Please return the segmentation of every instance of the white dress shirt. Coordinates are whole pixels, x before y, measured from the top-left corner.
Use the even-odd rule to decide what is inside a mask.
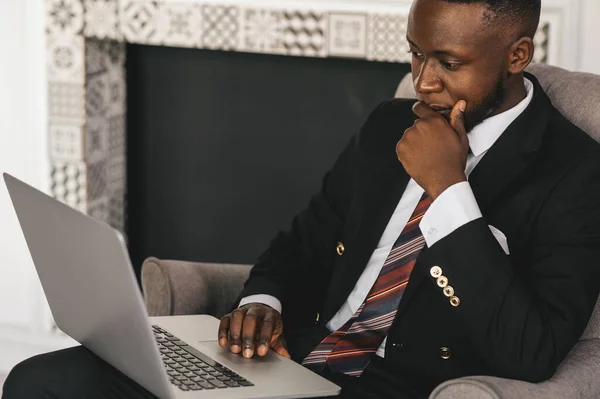
[[[402,196],[363,272],[349,296],[340,309],[326,325],[329,330],[333,332],[345,324],[352,316],[364,301],[377,278],[394,243],[404,228],[425,191],[411,178]],[[462,226],[482,216],[481,212],[468,182],[461,182],[446,189],[431,205],[419,224],[428,248]],[[508,127],[529,105],[533,97],[533,83],[525,78],[527,96],[518,104],[509,110],[485,120],[474,128],[468,135],[471,152],[468,156],[465,173],[467,178],[490,148]],[[252,295],[242,299],[240,306],[253,302],[264,303],[281,312],[283,307],[278,299],[269,295]],[[378,356],[385,357],[386,338],[376,352]]]

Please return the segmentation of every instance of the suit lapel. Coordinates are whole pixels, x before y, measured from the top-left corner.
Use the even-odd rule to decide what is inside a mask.
[[[329,320],[340,308],[351,292],[364,270],[407,185],[410,178],[393,152],[393,157],[389,156],[373,165],[359,175],[351,212],[353,219],[346,230],[347,234],[344,238],[346,249],[344,256],[345,263],[333,271],[328,299],[323,314],[323,320]]]
[[[521,174],[535,158],[535,153],[540,147],[547,125],[551,104],[549,99],[533,75],[526,75],[534,84],[534,95],[532,101],[526,110],[513,122],[488,151],[469,177],[469,181],[480,208],[483,214],[494,202],[505,188]]]

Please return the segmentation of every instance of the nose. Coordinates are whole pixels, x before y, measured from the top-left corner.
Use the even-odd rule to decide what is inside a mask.
[[[421,67],[418,75],[414,81],[414,86],[417,94],[425,95],[435,93],[440,93],[443,89],[442,82],[435,72],[435,69],[427,60],[421,64]]]

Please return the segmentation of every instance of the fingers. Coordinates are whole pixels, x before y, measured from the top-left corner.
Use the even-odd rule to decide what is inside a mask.
[[[250,358],[254,355],[254,351],[255,347],[254,342],[256,333],[256,329],[259,321],[259,319],[256,308],[250,308],[246,313],[243,320],[242,333],[242,341],[243,351],[242,353],[245,358]]]
[[[419,118],[423,119],[429,117],[439,117],[440,115],[435,111],[423,102],[419,101],[413,105],[413,111]]]
[[[245,358],[252,358],[255,352],[264,357],[268,352],[270,347],[277,351],[284,356],[289,357],[285,344],[281,344],[278,339],[277,348],[273,346],[273,341],[282,334],[282,327],[279,313],[275,311],[265,311],[266,306],[250,306],[238,308],[230,314],[223,317],[220,322],[218,333],[219,346],[224,347],[229,344],[231,352],[237,354],[241,353]]]
[[[244,321],[244,317],[246,313],[246,309],[242,307],[237,309],[232,312],[231,316],[231,320],[229,328],[229,340],[230,348],[231,352],[236,353],[236,354],[241,352],[242,345],[241,342],[242,330],[242,326]]]
[[[265,356],[268,352],[273,335],[275,326],[274,314],[270,314],[263,319],[262,323],[258,337],[257,346],[258,344],[257,353],[261,356]]]
[[[451,112],[450,117],[450,124],[457,132],[461,138],[466,135],[466,132],[464,122],[464,115],[466,108],[466,101],[460,99],[454,106]]]
[[[227,345],[228,341],[228,336],[230,325],[231,319],[231,318],[230,314],[226,315],[221,319],[218,331],[218,340],[219,344],[221,347],[225,347]]]

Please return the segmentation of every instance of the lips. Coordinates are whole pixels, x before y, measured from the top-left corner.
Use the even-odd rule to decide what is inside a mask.
[[[432,105],[427,105],[435,111],[438,112],[452,111],[452,107],[450,107],[442,105],[434,104],[430,104]]]
[[[434,104],[435,105],[429,105],[430,109],[431,108],[442,116],[447,120],[449,121],[452,110],[452,107],[448,107]]]

